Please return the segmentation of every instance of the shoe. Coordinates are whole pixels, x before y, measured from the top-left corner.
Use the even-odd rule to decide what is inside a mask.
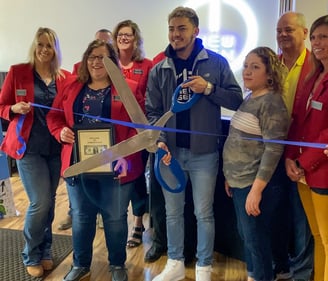
[[[144,259],[145,262],[150,263],[154,262],[160,258],[164,253],[165,255],[166,250],[159,246],[153,243],[152,245],[146,253]]]
[[[181,260],[175,260],[169,259],[168,258],[167,263],[163,271],[152,280],[155,281],[174,281],[183,280],[185,277],[185,271],[184,262]]]
[[[61,222],[60,223],[58,227],[58,230],[66,230],[72,227],[72,217],[70,215],[66,215],[68,216]]]
[[[196,281],[211,281],[212,266],[211,265],[207,266],[200,266],[196,265]]]
[[[91,276],[90,269],[85,267],[78,267],[72,266],[70,270],[64,278],[63,281],[89,281]]]
[[[133,227],[131,236],[127,242],[127,248],[134,248],[140,246],[142,243],[142,235],[145,230],[144,226],[140,227]]]
[[[127,268],[126,270],[125,266],[110,266],[110,271],[112,274],[112,281],[128,281]]]
[[[42,266],[44,270],[48,271],[53,269],[53,260],[49,259],[43,259],[45,260],[41,260],[41,266]]]
[[[29,275],[33,277],[39,277],[43,276],[44,272],[42,265],[32,265],[30,266],[26,266],[26,269]]]
[[[98,228],[103,229],[104,228],[103,221],[101,214],[98,213],[97,216],[97,220]]]

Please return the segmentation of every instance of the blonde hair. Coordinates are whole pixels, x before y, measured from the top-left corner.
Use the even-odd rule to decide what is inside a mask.
[[[324,15],[316,19],[312,24],[310,30],[310,42],[313,32],[320,26],[328,26],[328,15]],[[307,79],[311,77],[318,69],[321,69],[321,71],[324,67],[321,61],[316,58],[313,52],[313,50],[311,50],[311,57],[312,69],[309,74],[308,73]]]
[[[56,78],[60,77],[58,76],[63,76],[63,74],[60,69],[61,64],[62,60],[62,56],[60,48],[59,40],[56,34],[52,29],[44,27],[40,27],[37,31],[34,38],[29,51],[28,58],[29,63],[34,67],[35,66],[36,58],[36,49],[38,45],[40,36],[45,35],[49,41],[51,47],[54,51],[54,56],[51,62],[50,69],[51,75]]]

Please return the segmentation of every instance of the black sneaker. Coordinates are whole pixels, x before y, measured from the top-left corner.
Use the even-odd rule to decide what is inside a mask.
[[[112,274],[112,281],[128,281],[127,268],[126,270],[125,266],[110,266],[110,271]]]
[[[63,281],[89,281],[90,279],[91,274],[90,273],[90,269],[85,267],[78,267],[72,266],[70,270],[64,278]]]

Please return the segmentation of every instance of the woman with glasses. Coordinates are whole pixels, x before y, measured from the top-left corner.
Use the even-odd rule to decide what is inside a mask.
[[[36,33],[29,51],[29,62],[11,66],[2,88],[0,96],[0,117],[10,121],[7,133],[2,144],[1,149],[12,158],[16,159],[18,171],[29,200],[29,206],[25,216],[24,231],[25,245],[22,255],[28,274],[34,277],[41,277],[45,270],[51,270],[53,266],[51,249],[52,241],[52,224],[54,217],[55,200],[57,187],[59,182],[61,161],[60,160],[60,145],[49,132],[46,122],[47,109],[38,107],[32,107],[31,103],[50,106],[65,81],[66,77],[70,75],[68,71],[60,69],[61,61],[61,54],[58,37],[54,31],[48,28],[40,27]]]
[[[143,170],[140,153],[135,153],[114,163],[112,169],[118,173],[117,177],[110,172],[97,173],[85,173],[75,177],[66,179],[69,198],[71,204],[73,245],[73,265],[63,280],[67,281],[90,280],[90,269],[92,258],[93,241],[96,233],[96,219],[97,213],[102,214],[106,244],[109,253],[108,258],[113,281],[128,281],[127,271],[125,267],[126,255],[126,241],[128,234],[127,211],[134,180],[142,174]],[[73,131],[88,132],[101,127],[114,132],[113,142],[118,143],[136,134],[135,129],[126,126],[109,124],[104,118],[126,121],[131,121],[107,73],[102,60],[106,55],[118,66],[118,61],[116,53],[112,45],[100,40],[95,40],[90,43],[83,56],[78,76],[71,77],[54,101],[53,107],[63,110],[51,110],[47,116],[47,120],[50,131],[58,141],[62,143],[62,172],[70,166],[74,161],[78,161],[76,150],[82,151],[86,156],[102,149],[103,144],[86,142],[83,146],[83,139],[79,139]],[[137,87],[137,83],[131,80],[126,80],[138,102],[143,109],[143,98]],[[88,138],[98,138],[98,132]]]
[[[130,20],[125,20],[119,23],[118,23],[114,30],[113,35],[114,38],[113,43],[118,53],[120,66],[123,74],[127,79],[131,79],[137,82],[143,96],[145,97],[147,83],[149,71],[152,67],[152,61],[146,58],[143,45],[143,41],[140,30],[137,24]],[[142,242],[142,234],[144,230],[143,221],[143,216],[146,211],[147,201],[148,197],[145,176],[143,171],[142,175],[135,181],[135,186],[132,192],[131,198],[132,212],[134,216],[134,224],[131,235],[127,242],[127,247],[131,248],[139,246]],[[148,154],[145,149],[142,153],[143,164],[144,170],[148,159]]]

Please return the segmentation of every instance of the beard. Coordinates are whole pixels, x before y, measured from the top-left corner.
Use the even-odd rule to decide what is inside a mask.
[[[187,50],[191,47],[191,50],[193,47],[195,38],[192,35],[187,41],[187,39],[181,42],[184,44],[180,45],[180,41],[179,40],[179,44],[175,44],[174,41],[171,44],[172,47],[175,52],[183,52]]]

